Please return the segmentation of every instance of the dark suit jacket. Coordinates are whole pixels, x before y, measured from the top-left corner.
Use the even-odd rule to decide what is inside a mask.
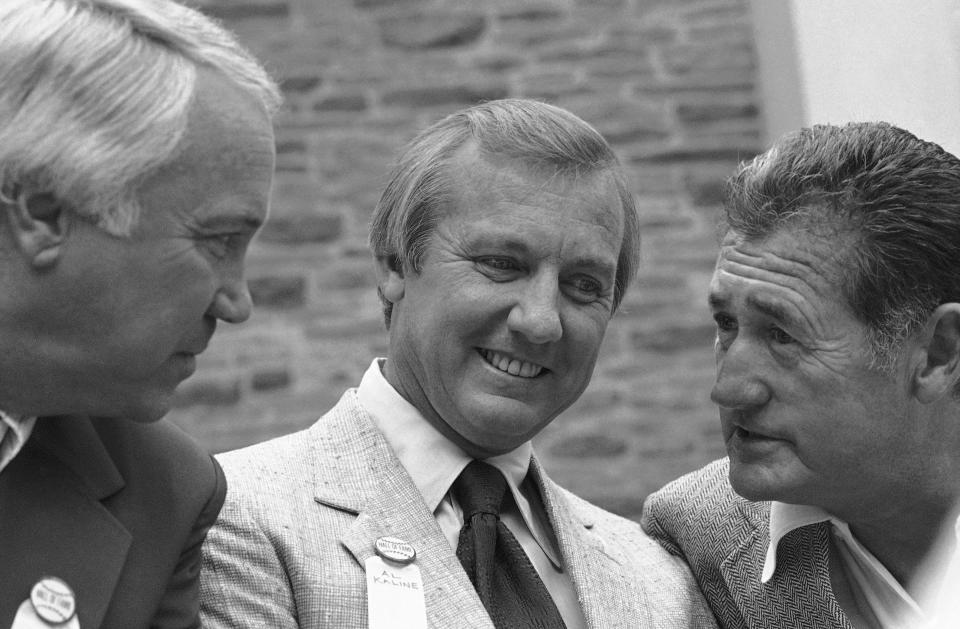
[[[10,627],[20,603],[28,598],[32,585],[44,576],[58,576],[74,589],[80,628],[198,627],[200,547],[225,498],[225,479],[218,464],[189,437],[166,420],[143,425],[123,419],[40,418],[24,448],[0,474],[0,629]]]
[[[686,559],[721,626],[727,629],[809,629],[853,629],[832,591],[829,570],[829,532],[827,523],[810,525],[791,532],[778,544],[776,573],[765,585],[760,579],[769,539],[769,503],[748,501],[733,492],[728,480],[729,460],[720,459],[671,483],[648,498],[643,508],[642,527],[670,552]]]

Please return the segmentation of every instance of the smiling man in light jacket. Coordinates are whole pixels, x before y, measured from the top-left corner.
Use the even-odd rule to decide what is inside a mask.
[[[589,382],[606,327],[634,276],[638,258],[638,218],[615,156],[597,131],[565,110],[533,101],[503,100],[477,106],[446,117],[416,137],[398,162],[375,212],[371,237],[389,337],[389,357],[373,361],[357,388],[348,390],[337,405],[308,430],[220,456],[230,484],[226,506],[206,545],[202,580],[204,619],[207,627],[409,627],[460,628],[553,627],[610,629],[616,627],[710,627],[715,625],[685,565],[645,536],[637,525],[591,505],[552,483],[532,451],[530,439],[579,397]]]

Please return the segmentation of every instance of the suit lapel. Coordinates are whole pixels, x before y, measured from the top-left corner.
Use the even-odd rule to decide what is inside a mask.
[[[545,474],[537,459],[533,457],[531,461],[530,473],[540,489],[546,511],[560,549],[564,566],[572,580],[588,626],[596,629],[618,627],[653,626],[647,607],[644,601],[645,593],[619,562],[605,552],[603,539],[591,532],[594,523],[583,519],[572,508],[567,498]]]
[[[330,413],[327,421],[317,425],[313,438],[317,448],[314,460],[315,500],[326,506],[357,514],[357,518],[342,536],[341,541],[362,569],[367,558],[375,554],[374,545],[379,536],[397,537],[411,544],[417,552],[415,563],[420,569],[423,580],[428,624],[436,628],[454,627],[494,629],[470,581],[413,482],[369,417],[351,397],[345,397]]]
[[[775,608],[778,603],[774,600],[768,602],[766,597],[771,596],[775,598],[782,593],[773,591],[771,584],[761,584],[761,575],[768,538],[759,527],[751,526],[747,532],[737,540],[737,547],[721,563],[719,569],[721,574],[739,613],[749,627],[762,627],[767,620],[763,616],[771,605]],[[791,599],[781,599],[780,605]]]
[[[44,576],[55,576],[64,580],[75,591],[80,627],[99,627],[108,607],[131,542],[131,535],[99,501],[123,488],[123,480],[87,418],[41,418],[25,447],[0,477],[0,626],[9,626],[20,603],[28,597],[32,585]]]
[[[760,581],[769,536],[767,530],[768,514],[761,523],[741,538],[738,547],[721,563],[720,570],[729,591],[748,627],[774,626],[787,628],[794,627],[823,626],[824,619],[830,619],[830,627],[850,629],[850,625],[836,600],[831,586],[829,566],[829,525],[823,522],[802,527],[789,533],[780,540],[777,552],[777,568],[773,578],[765,584]]]

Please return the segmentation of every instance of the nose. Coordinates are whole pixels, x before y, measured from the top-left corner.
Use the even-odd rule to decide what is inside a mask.
[[[558,280],[548,274],[544,274],[521,288],[517,302],[511,310],[507,323],[510,329],[521,334],[532,343],[541,344],[559,340],[563,333],[558,301],[560,296]]]
[[[747,410],[762,406],[770,400],[770,391],[760,376],[761,364],[757,356],[752,354],[749,342],[738,338],[725,350],[717,347],[717,369],[716,380],[711,392],[711,400],[722,408],[737,410]]]
[[[242,323],[250,317],[252,310],[252,300],[245,280],[242,276],[233,280],[224,283],[216,293],[208,310],[208,315],[230,323]]]

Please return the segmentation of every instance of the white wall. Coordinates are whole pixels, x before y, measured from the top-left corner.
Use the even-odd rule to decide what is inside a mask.
[[[909,130],[924,139],[934,141],[960,156],[960,3],[956,0],[752,0],[768,140],[800,126],[824,122],[835,123],[857,120],[885,120]]]

